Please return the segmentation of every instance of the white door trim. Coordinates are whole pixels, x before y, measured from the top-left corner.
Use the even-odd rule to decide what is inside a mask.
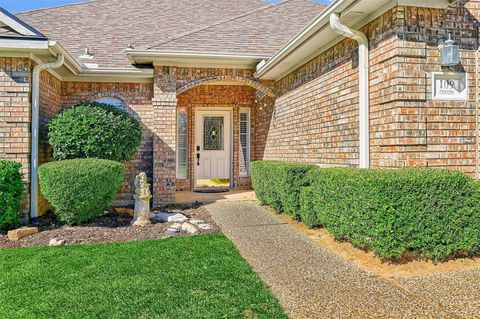
[[[196,148],[197,144],[197,121],[198,117],[201,112],[210,111],[221,111],[229,113],[229,121],[230,131],[229,146],[230,144],[229,151],[230,175],[230,188],[234,188],[234,165],[233,161],[234,141],[234,134],[233,107],[195,107],[194,110],[195,115],[194,126],[193,130],[194,136],[193,140],[194,142],[194,164],[193,179],[194,189],[197,188],[197,166],[196,164],[197,160],[196,156],[197,152]]]

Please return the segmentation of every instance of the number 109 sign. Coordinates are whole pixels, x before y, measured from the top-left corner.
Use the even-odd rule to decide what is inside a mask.
[[[468,73],[432,73],[432,99],[435,100],[458,101],[468,101]]]

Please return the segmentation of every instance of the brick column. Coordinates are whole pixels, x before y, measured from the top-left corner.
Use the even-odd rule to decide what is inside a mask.
[[[176,108],[177,104],[176,87],[177,78],[175,67],[155,67],[155,72],[154,95],[152,103],[154,112],[154,135],[153,158],[153,205],[157,206],[174,202],[175,198],[176,158]]]

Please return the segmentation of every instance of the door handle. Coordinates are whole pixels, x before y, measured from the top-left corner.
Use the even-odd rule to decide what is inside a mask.
[[[200,166],[200,153],[198,153],[196,154],[197,160],[197,166]]]

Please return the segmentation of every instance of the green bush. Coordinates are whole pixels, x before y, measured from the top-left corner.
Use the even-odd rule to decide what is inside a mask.
[[[95,158],[119,161],[123,162],[133,159],[136,155],[142,139],[142,131],[139,122],[129,114],[110,105],[94,102],[90,102],[77,105],[64,110],[48,124],[49,134],[48,132],[49,141],[53,149],[53,157],[57,160],[61,160],[81,158]]]
[[[402,258],[406,253],[411,256],[422,257],[438,260],[449,258],[458,254],[475,253],[480,250],[480,191],[478,182],[462,173],[445,170],[418,169],[382,170],[376,169],[368,170],[337,168],[339,169],[318,169],[308,173],[308,179],[311,186],[303,189],[301,193],[301,218],[309,226],[325,226],[338,240],[347,240],[359,247],[372,250],[383,259],[393,260]]]
[[[289,214],[295,219],[299,219],[300,201],[299,199],[301,187],[306,186],[306,174],[316,166],[312,165],[295,163],[287,163],[271,161],[260,161],[252,163],[252,185],[257,195],[262,204],[271,206],[278,212],[283,212]]]
[[[0,160],[0,230],[7,230],[15,228],[20,224],[20,209],[22,201],[23,191],[24,189],[22,179],[22,175],[20,172],[21,164],[14,162],[4,160]]]
[[[76,224],[86,222],[95,218],[102,214],[105,209],[112,203],[122,183],[124,176],[124,164],[114,161],[95,159],[78,159],[76,160],[69,160],[44,164],[39,167],[39,176],[41,192],[54,208],[55,215],[61,220],[70,224]]]

